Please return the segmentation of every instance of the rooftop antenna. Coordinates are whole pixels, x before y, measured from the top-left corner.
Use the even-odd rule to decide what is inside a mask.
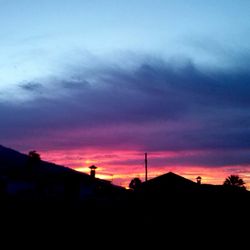
[[[147,157],[147,153],[145,153],[145,181],[146,183],[148,178],[147,173],[147,162],[148,164]]]

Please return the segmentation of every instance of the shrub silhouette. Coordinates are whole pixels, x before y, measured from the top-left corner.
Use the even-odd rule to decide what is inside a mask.
[[[141,181],[139,178],[135,178],[133,179],[132,179],[129,185],[129,189],[130,188],[134,190],[137,190],[140,186],[142,182]]]
[[[31,168],[32,168],[37,165],[41,162],[41,158],[39,154],[34,150],[32,151],[30,151],[28,155],[28,167]]]

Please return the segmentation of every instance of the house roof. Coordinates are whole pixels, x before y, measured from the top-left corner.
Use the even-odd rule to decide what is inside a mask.
[[[170,191],[190,191],[197,187],[197,183],[183,177],[172,172],[167,173],[159,176],[142,183],[142,189],[145,189],[149,191],[153,191],[160,192],[165,191],[163,192]]]

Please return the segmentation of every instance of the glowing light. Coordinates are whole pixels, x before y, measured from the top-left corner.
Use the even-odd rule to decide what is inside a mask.
[[[85,164],[88,165],[93,165],[97,163],[97,161],[88,159],[86,161],[85,159]]]
[[[54,163],[68,167],[87,174],[91,173],[88,167],[95,164],[98,168],[96,172],[96,177],[107,180],[112,180],[112,184],[128,187],[130,182],[133,178],[137,177],[144,181],[145,174],[144,169],[144,152],[131,151],[99,150],[97,149],[93,150],[75,149],[69,150],[48,151],[46,152],[39,151],[40,154],[43,160],[54,162]],[[182,152],[157,152],[149,154],[148,177],[149,180],[153,178],[171,171],[188,179],[196,182],[196,176],[202,176],[202,184],[222,184],[226,177],[232,174],[237,173],[243,178],[246,183],[247,189],[250,189],[250,166],[225,166],[221,167],[199,166],[193,166],[189,165],[181,166],[173,165],[171,166],[163,164],[169,160],[177,158]],[[204,154],[204,152],[196,151],[189,151],[184,153],[189,155]]]
[[[74,170],[85,173],[89,172],[89,168],[87,167],[78,167],[73,169],[76,169]]]

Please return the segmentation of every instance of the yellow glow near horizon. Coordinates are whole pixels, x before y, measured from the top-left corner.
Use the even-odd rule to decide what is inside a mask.
[[[93,165],[97,163],[95,160],[93,160],[87,159],[86,161],[85,159],[85,164],[88,165]]]
[[[82,150],[65,151],[54,151],[40,152],[41,154],[46,156],[46,160],[68,167],[87,174],[90,174],[89,166],[93,165],[97,165],[96,177],[108,180],[112,180],[113,184],[127,187],[132,179],[136,177],[140,178],[143,182],[145,180],[144,163],[144,154],[133,151],[113,151],[111,152],[95,150],[93,153],[91,150],[83,153]],[[235,166],[212,167],[200,166],[163,166],[154,166],[154,161],[162,158],[163,156],[167,158],[178,157],[179,153],[173,152],[160,152],[156,153],[151,153],[149,158],[148,179],[151,179],[166,173],[171,172],[175,173],[195,182],[198,175],[202,177],[201,184],[223,184],[225,178],[232,174],[238,174],[246,183],[247,190],[250,190],[250,165],[246,166],[235,165]],[[201,152],[193,151],[189,151],[184,154],[188,154],[203,153]],[[131,164],[130,159],[135,160],[135,163]],[[128,159],[128,164],[125,163]]]
[[[186,178],[195,182],[196,182],[196,178],[197,176],[201,176],[202,178],[201,183],[204,184],[222,184],[224,180],[224,178],[226,178],[229,173],[227,173],[224,169],[220,169],[220,171],[217,170],[216,172],[208,171],[204,168],[196,168],[192,169],[191,167],[189,171],[186,171],[186,169],[179,168],[174,171],[173,172]],[[144,178],[145,174],[143,171],[131,174],[132,173],[127,173],[113,174],[107,173],[107,168],[103,167],[98,167],[97,171],[96,172],[96,177],[102,179],[111,181],[114,184],[122,186],[126,188],[128,188],[130,182],[133,178],[137,177],[144,181]],[[157,170],[151,171],[149,176],[147,177],[150,179],[154,178],[163,174],[167,173],[166,169],[160,169],[162,170]],[[78,171],[89,174],[89,167],[79,167],[74,169]],[[246,186],[249,191],[249,187],[247,184]]]

